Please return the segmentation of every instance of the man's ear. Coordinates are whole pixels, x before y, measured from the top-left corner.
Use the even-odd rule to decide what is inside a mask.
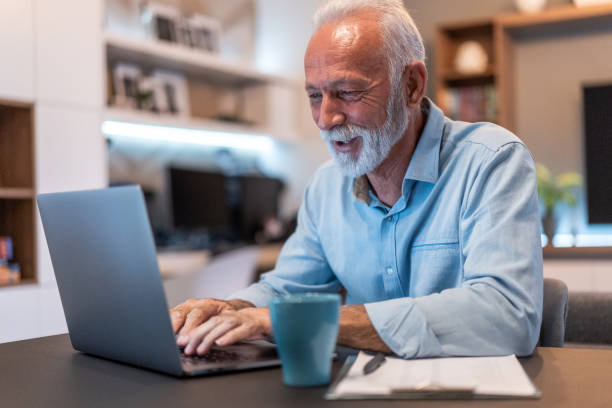
[[[425,65],[419,61],[414,61],[410,65],[406,66],[402,77],[402,84],[404,88],[404,95],[407,107],[410,108],[415,108],[420,106],[422,100],[425,95],[427,84],[427,71]]]

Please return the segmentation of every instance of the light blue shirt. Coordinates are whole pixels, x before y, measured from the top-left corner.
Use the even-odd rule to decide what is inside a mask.
[[[274,270],[262,276],[261,281],[231,296],[265,307],[272,298],[281,294],[301,292],[336,292],[342,284],[347,290],[347,304],[364,304],[371,322],[382,339],[397,355],[407,358],[436,356],[530,354],[538,342],[542,307],[542,254],[534,162],[525,145],[507,130],[490,123],[468,123],[450,120],[428,99],[429,113],[426,124],[405,175],[401,198],[389,209],[371,191],[359,192],[364,180],[345,177],[333,163],[325,164],[315,173],[306,189],[295,232],[284,245]]]

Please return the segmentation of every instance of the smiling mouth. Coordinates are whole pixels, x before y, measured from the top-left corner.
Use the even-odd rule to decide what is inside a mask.
[[[347,142],[339,141],[334,141],[333,144],[336,151],[340,153],[347,153],[351,152],[359,146],[360,144],[359,142],[361,138],[359,137],[355,137]]]

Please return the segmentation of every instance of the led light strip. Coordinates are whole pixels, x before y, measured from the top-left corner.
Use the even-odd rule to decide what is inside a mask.
[[[270,137],[254,134],[238,133],[226,131],[182,128],[178,127],[133,123],[110,120],[107,120],[102,123],[102,133],[109,138],[118,137],[154,141],[161,141],[175,143],[181,143],[220,147],[243,149],[261,151],[268,151],[274,148],[274,143]]]

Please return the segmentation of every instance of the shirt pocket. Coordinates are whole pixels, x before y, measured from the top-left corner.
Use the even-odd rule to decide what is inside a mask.
[[[438,293],[445,289],[457,287],[461,286],[462,276],[462,270],[460,258],[459,244],[457,240],[448,239],[446,240],[424,241],[415,242],[412,246],[410,252],[410,297],[416,297],[425,296],[434,293]]]

